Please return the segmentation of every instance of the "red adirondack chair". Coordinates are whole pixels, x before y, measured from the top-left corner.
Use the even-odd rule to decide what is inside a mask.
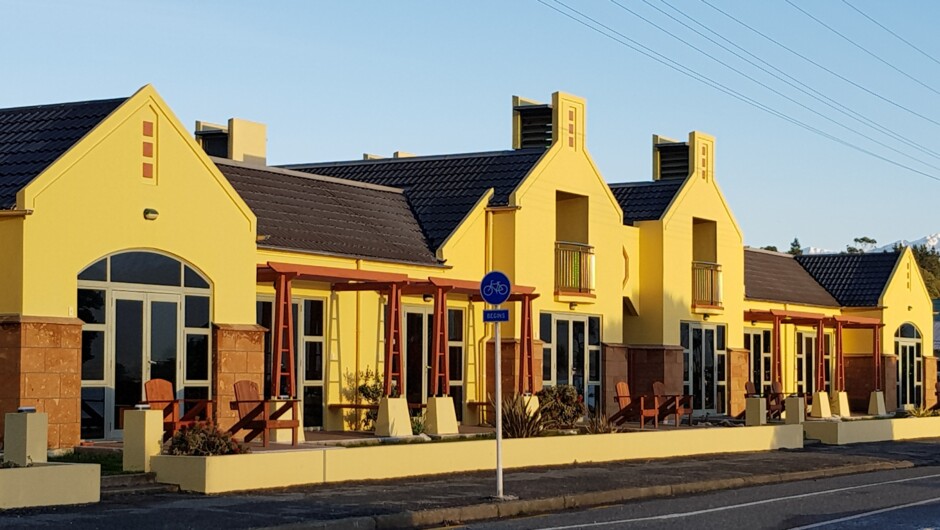
[[[612,415],[609,419],[610,422],[621,425],[627,421],[638,417],[641,424],[641,429],[645,428],[645,422],[649,417],[653,420],[654,428],[658,428],[658,419],[659,415],[660,401],[657,396],[630,396],[629,387],[626,382],[621,381],[617,383],[616,388],[617,394],[615,398],[619,406],[619,411]]]
[[[291,429],[292,435],[292,445],[298,446],[298,438],[299,423],[298,414],[298,400],[294,399],[284,400],[278,400],[279,407],[275,401],[261,399],[258,386],[254,381],[242,380],[235,383],[235,401],[231,402],[232,408],[238,411],[239,421],[229,430],[233,435],[242,430],[250,431],[244,438],[244,442],[249,442],[261,434],[264,448],[269,446],[269,431],[273,429]],[[289,410],[291,414],[291,419],[281,419]]]
[[[211,423],[212,413],[212,404],[211,400],[195,399],[177,399],[174,394],[172,383],[163,379],[151,379],[145,383],[146,403],[150,405],[152,409],[163,411],[164,434],[164,442],[170,438],[183,427],[198,424]],[[190,404],[184,414],[181,415],[180,408],[181,403]]]
[[[688,416],[688,424],[692,426],[692,415],[694,410],[692,407],[692,396],[680,394],[666,394],[665,390],[665,386],[663,382],[657,381],[653,383],[653,390],[654,396],[658,398],[663,408],[663,417],[675,414],[675,426],[681,425],[681,420],[682,416]]]

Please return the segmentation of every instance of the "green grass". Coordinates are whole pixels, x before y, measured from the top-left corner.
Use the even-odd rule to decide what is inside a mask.
[[[81,463],[100,464],[102,475],[116,475],[125,473],[123,470],[123,458],[122,453],[114,452],[102,453],[75,452],[49,458],[49,462],[74,463]]]

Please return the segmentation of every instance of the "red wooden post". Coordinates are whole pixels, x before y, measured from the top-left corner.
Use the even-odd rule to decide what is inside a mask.
[[[275,283],[275,310],[273,326],[272,377],[272,397],[286,396],[290,398],[294,397],[295,360],[294,327],[292,306],[291,285],[293,275],[281,273],[277,275]],[[285,355],[287,359],[286,370],[284,359]],[[281,379],[287,377],[283,384]]]
[[[400,396],[404,390],[402,378],[402,345],[401,314],[401,295],[400,286],[395,283],[389,284],[388,299],[386,306],[385,367],[385,383],[384,396],[391,396],[394,381]]]
[[[782,382],[782,373],[780,345],[780,328],[782,318],[776,315],[773,317],[772,344],[772,354],[773,370],[772,377],[774,382]]]
[[[817,340],[816,338],[815,366],[816,372],[815,391],[818,392],[826,391],[825,384],[825,346],[824,321],[821,319],[817,321],[816,328]]]
[[[836,367],[834,377],[834,389],[839,392],[845,392],[845,377],[844,368],[843,345],[842,339],[843,325],[841,321],[836,321],[835,343]]]
[[[449,392],[449,379],[448,330],[446,295],[446,289],[437,286],[434,299],[433,330],[432,361],[432,396],[440,395],[447,396]]]
[[[874,390],[878,391],[882,390],[883,382],[882,369],[881,348],[880,331],[881,325],[876,323],[873,327],[873,364]]]

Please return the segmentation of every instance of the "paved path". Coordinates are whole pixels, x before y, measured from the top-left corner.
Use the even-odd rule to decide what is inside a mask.
[[[498,515],[553,512],[569,507],[616,503],[623,500],[697,492],[878,469],[940,465],[940,439],[926,441],[865,444],[847,447],[816,446],[796,451],[782,451],[567,466],[508,471],[506,475],[506,493],[520,497],[515,503],[493,503],[488,499],[495,491],[494,473],[488,472],[384,481],[312,486],[256,493],[209,496],[186,494],[166,494],[109,499],[97,505],[10,511],[0,513],[0,528],[36,527],[113,528],[250,528],[334,521],[339,528],[355,523],[364,528],[397,524],[401,526],[484,519]]]

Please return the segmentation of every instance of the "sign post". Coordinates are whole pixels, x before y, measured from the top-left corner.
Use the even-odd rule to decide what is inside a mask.
[[[503,481],[502,450],[502,398],[501,365],[501,323],[508,321],[508,311],[498,307],[509,298],[511,287],[508,277],[500,271],[491,271],[485,275],[481,282],[480,292],[485,302],[495,307],[489,310],[484,310],[484,322],[493,322],[495,326],[494,345],[495,357],[494,361],[495,381],[496,433],[496,456],[497,492],[496,497],[500,499],[504,498]]]

